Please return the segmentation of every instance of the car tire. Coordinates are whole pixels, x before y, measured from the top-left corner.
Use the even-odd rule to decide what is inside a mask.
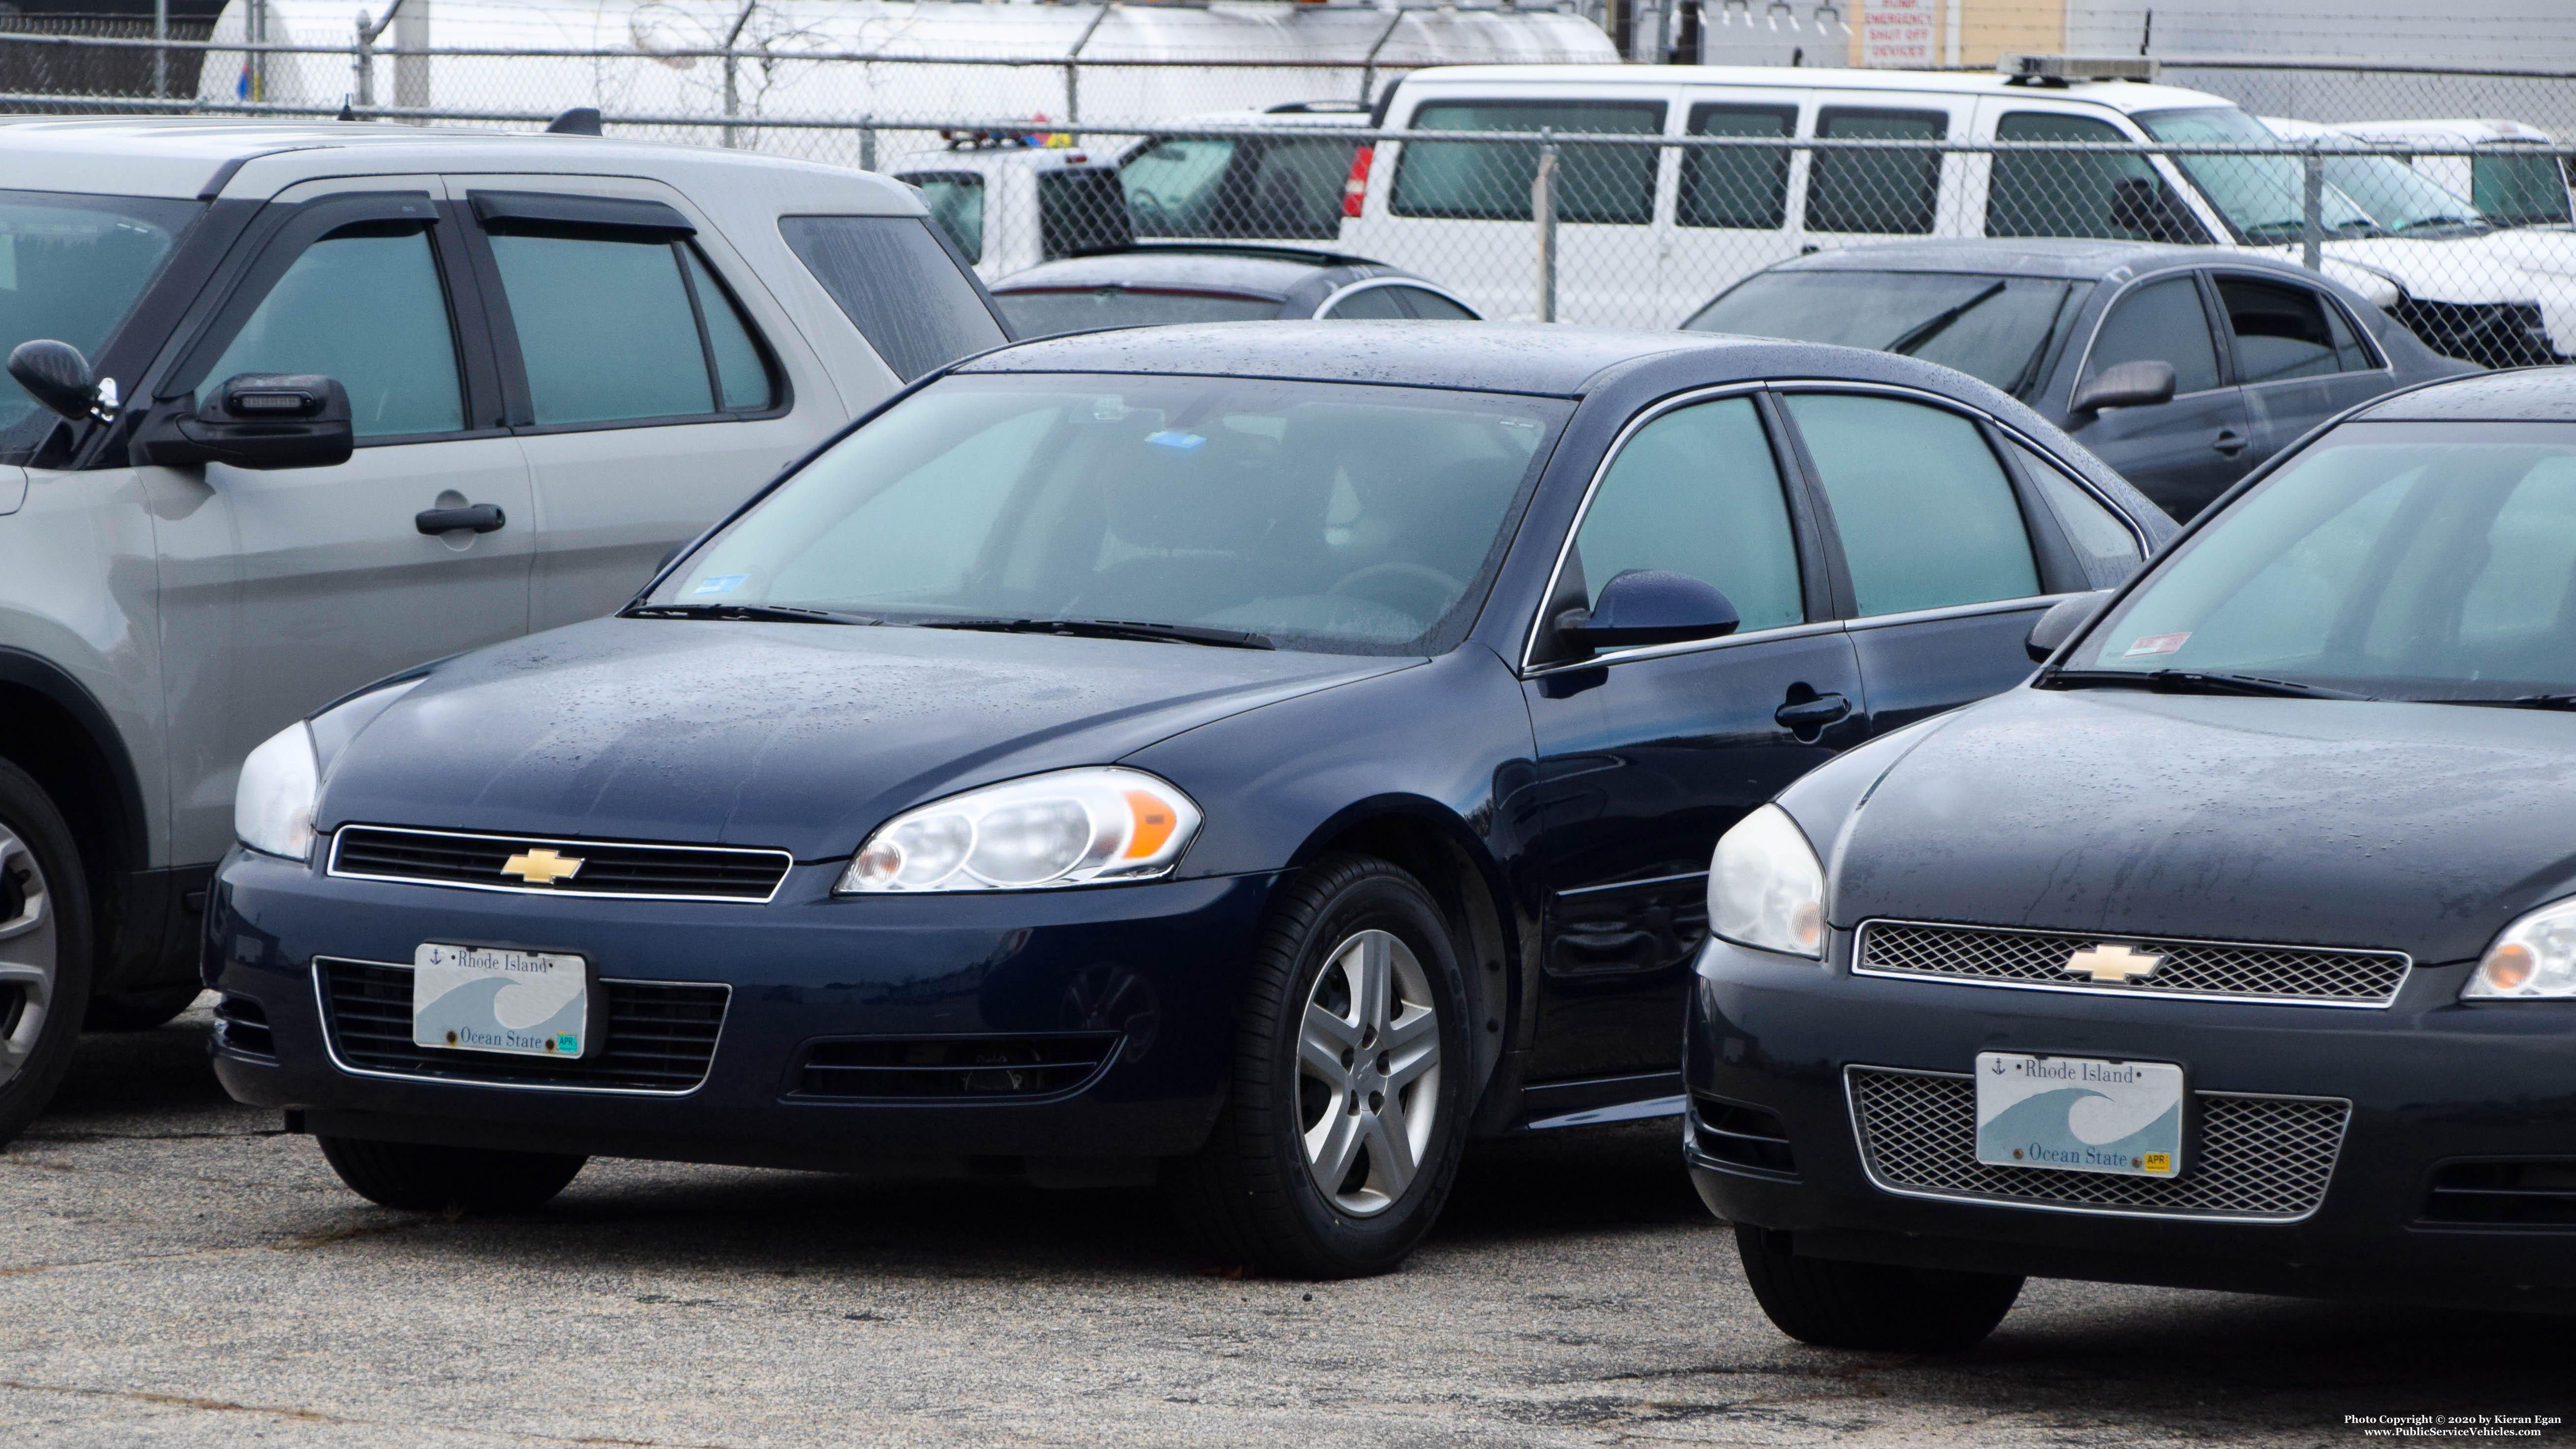
[[[156,1028],[174,1019],[188,1009],[204,989],[194,983],[182,987],[95,997],[88,1004],[83,1025],[84,1031],[135,1032]]]
[[[0,1145],[9,1142],[46,1107],[71,1063],[88,997],[92,949],[90,910],[78,851],[65,820],[33,777],[0,760]]]
[[[1255,947],[1240,1009],[1229,1095],[1204,1149],[1175,1167],[1172,1193],[1178,1214],[1218,1258],[1276,1276],[1341,1279],[1397,1268],[1435,1221],[1451,1188],[1466,1134],[1470,1057],[1463,974],[1442,913],[1418,881],[1395,865],[1372,857],[1335,854],[1302,871],[1280,889]]]
[[[586,1156],[449,1147],[323,1136],[316,1138],[327,1161],[348,1187],[381,1206],[412,1211],[519,1212],[538,1208],[566,1188],[586,1163]]]
[[[2010,1310],[2024,1283],[2022,1277],[1957,1271],[1924,1269],[1794,1256],[1788,1234],[1738,1224],[1735,1237],[1746,1280],[1766,1316],[1786,1335],[1816,1346],[1857,1350],[1938,1353],[1963,1351],[1985,1338]]]

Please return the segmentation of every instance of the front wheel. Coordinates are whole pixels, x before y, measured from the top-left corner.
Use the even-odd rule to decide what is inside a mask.
[[[327,1161],[348,1187],[381,1206],[412,1211],[516,1212],[536,1209],[564,1190],[585,1164],[586,1156],[449,1147],[323,1136],[316,1139]]]
[[[1449,1190],[1463,1145],[1470,1072],[1463,977],[1443,916],[1423,887],[1399,867],[1370,856],[1335,856],[1320,861],[1284,887],[1256,948],[1239,1022],[1230,1098],[1205,1148],[1175,1173],[1178,1211],[1217,1254],[1273,1274],[1319,1278],[1356,1276],[1394,1269],[1435,1221]]]
[[[2022,1277],[1959,1271],[1924,1269],[1794,1256],[1788,1234],[1738,1224],[1735,1237],[1746,1279],[1765,1315],[1786,1335],[1817,1346],[1859,1350],[1940,1353],[1966,1350],[1985,1338],[2009,1311],[2024,1283]]]
[[[40,786],[17,767],[0,760],[0,1145],[9,1142],[44,1108],[70,1065],[88,995],[91,946],[89,909],[76,848],[66,823]]]

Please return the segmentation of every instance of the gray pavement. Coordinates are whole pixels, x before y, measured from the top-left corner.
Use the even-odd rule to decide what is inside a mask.
[[[1596,1445],[1600,1444],[2359,1445],[2350,1415],[2557,1413],[2576,1402],[2576,1329],[2546,1320],[2059,1283],[2034,1284],[2002,1329],[1973,1355],[1942,1360],[1810,1350],[1774,1333],[1744,1290],[1730,1243],[1686,1187],[1667,1127],[1480,1147],[1466,1165],[1448,1220],[1402,1274],[1347,1284],[1244,1280],[1206,1271],[1145,1192],[1061,1192],[961,1183],[871,1183],[792,1173],[597,1161],[543,1214],[458,1220],[375,1209],[339,1186],[311,1142],[224,1098],[204,1064],[204,1015],[150,1033],[89,1037],[56,1108],[0,1158],[0,1445],[273,1444],[784,1446],[847,1444]],[[2576,1444],[2563,1424],[2535,1442]]]

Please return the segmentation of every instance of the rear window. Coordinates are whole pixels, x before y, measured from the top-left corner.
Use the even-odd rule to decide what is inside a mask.
[[[1037,289],[996,293],[995,300],[1018,337],[1024,340],[1072,332],[1115,328],[1277,318],[1282,303],[1277,299],[1241,294],[1133,289],[1112,286],[1092,289]]]
[[[1158,139],[1132,153],[1121,165],[1120,179],[1138,236],[1204,238],[1336,238],[1342,216],[1343,187],[1353,162],[1356,142],[1329,139],[1243,140],[1227,138]]]
[[[1414,140],[1404,144],[1393,188],[1391,207],[1398,216],[1529,221],[1540,147],[1533,143],[1467,143]],[[1425,104],[1412,115],[1412,129],[1658,135],[1664,130],[1665,106],[1659,103],[1511,101],[1466,101]],[[1560,222],[1646,224],[1652,219],[1658,147],[1597,145],[1562,148],[1559,153],[1555,209]]]
[[[999,345],[1008,340],[971,281],[920,217],[790,216],[780,219],[782,237],[895,374],[906,383],[961,357]]]

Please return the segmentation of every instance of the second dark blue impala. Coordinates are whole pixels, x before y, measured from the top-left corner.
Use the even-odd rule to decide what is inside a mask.
[[[623,614],[469,654],[355,697],[269,740],[244,766],[234,852],[212,900],[208,979],[222,990],[217,1071],[238,1098],[285,1109],[356,1191],[395,1207],[530,1207],[564,1187],[589,1154],[835,1169],[918,1155],[976,1158],[1047,1182],[1161,1178],[1217,1252],[1273,1271],[1330,1276],[1392,1267],[1435,1219],[1468,1136],[1678,1111],[1678,1038],[1712,842],[1738,819],[1836,750],[2019,681],[2030,621],[2057,597],[2118,583],[2171,524],[2034,414],[1962,375],[1894,356],[1802,345],[1559,328],[1267,323],[1095,335],[1013,347],[932,379],[779,482],[677,562]]]

